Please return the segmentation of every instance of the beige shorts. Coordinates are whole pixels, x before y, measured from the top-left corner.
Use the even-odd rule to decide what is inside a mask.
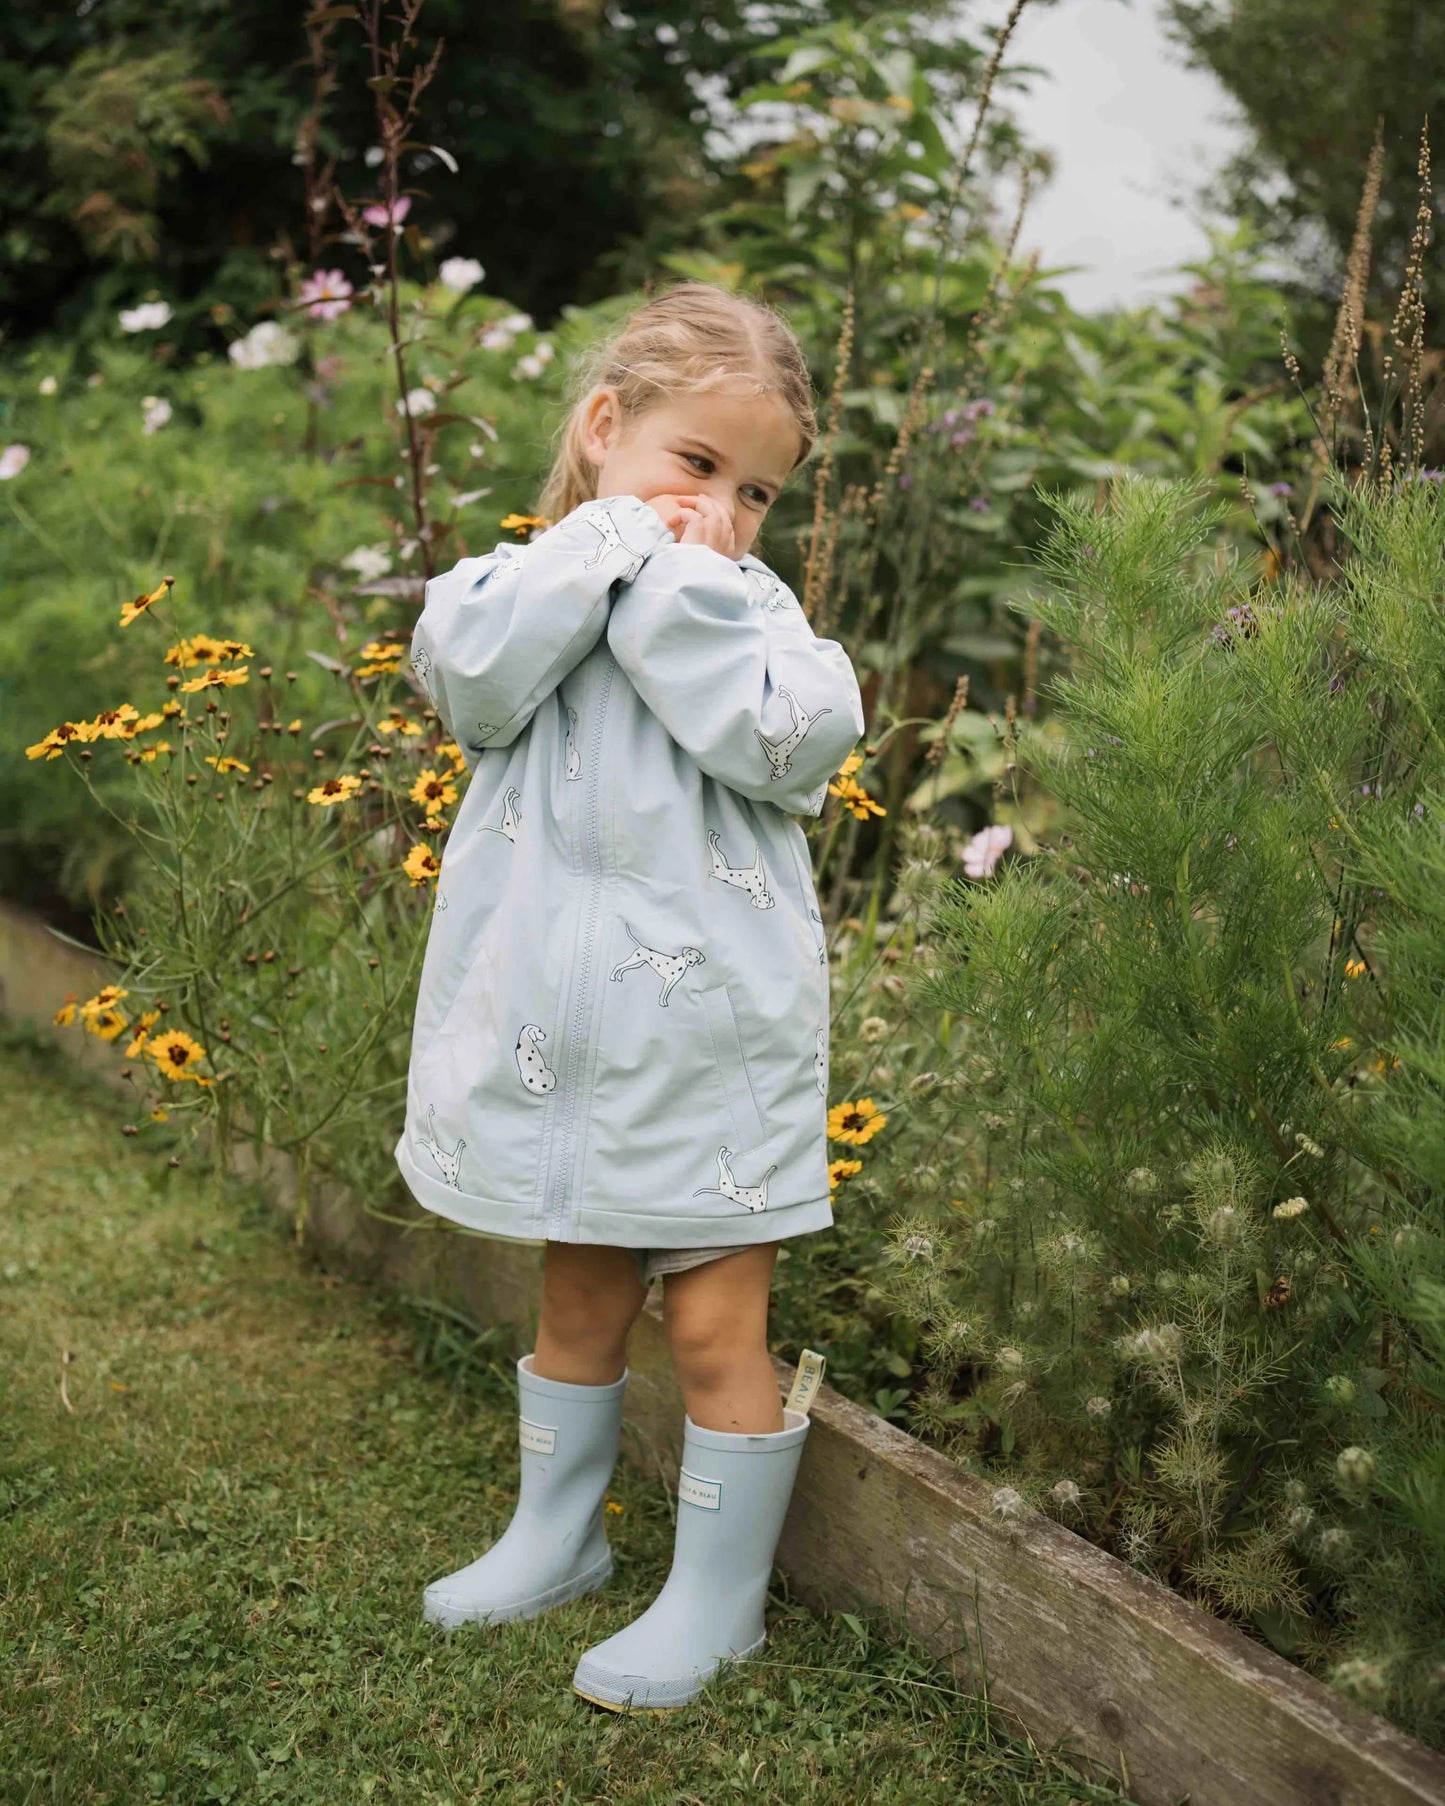
[[[644,1285],[650,1285],[653,1279],[664,1274],[684,1271],[739,1251],[738,1247],[728,1247],[649,1249],[632,1248],[628,1250],[637,1261],[640,1279]]]

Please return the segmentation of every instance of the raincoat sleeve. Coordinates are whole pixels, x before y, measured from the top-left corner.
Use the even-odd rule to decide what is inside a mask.
[[[616,598],[607,627],[610,648],[648,708],[704,772],[749,798],[772,802],[785,812],[817,816],[826,800],[827,786],[865,730],[859,685],[850,660],[840,643],[815,636],[793,593],[766,567],[749,569],[707,546],[672,541],[660,547]]]
[[[604,632],[615,586],[636,576],[655,547],[674,538],[654,510],[633,496],[620,495],[583,503],[525,546],[499,544],[491,553],[462,559],[452,570],[430,579],[412,638],[411,662],[445,726],[473,768],[482,750],[511,743],[524,729],[540,703],[590,651]]]

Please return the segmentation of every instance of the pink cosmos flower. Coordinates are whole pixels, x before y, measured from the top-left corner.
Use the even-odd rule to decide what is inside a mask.
[[[362,216],[365,222],[379,228],[391,225],[399,229],[408,214],[411,203],[410,196],[399,196],[391,208],[384,202],[374,204],[364,209]]]
[[[973,836],[964,848],[962,859],[964,870],[970,877],[983,878],[991,877],[1001,855],[1012,844],[1013,832],[1009,825],[995,824],[981,830]]]
[[[299,299],[310,317],[326,321],[333,320],[348,310],[354,290],[340,269],[316,271],[301,284]]]

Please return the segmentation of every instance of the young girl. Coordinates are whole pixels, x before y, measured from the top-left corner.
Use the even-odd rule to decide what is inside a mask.
[[[405,1126],[395,1158],[424,1207],[498,1238],[546,1243],[536,1348],[518,1361],[522,1477],[514,1518],[481,1558],[426,1588],[424,1614],[443,1626],[529,1617],[601,1585],[612,1571],[602,1506],[619,1445],[627,1333],[660,1273],[669,1346],[686,1408],[673,1566],[660,1595],[633,1623],[580,1657],[574,1688],[612,1709],[671,1708],[693,1699],[720,1662],[763,1646],[765,1594],[809,1419],[782,1406],[766,1340],[768,1296],[778,1241],[832,1225],[826,1144],[829,995],[825,942],[800,815],[814,816],[864,727],[858,683],[843,647],[814,635],[793,593],[751,549],[775,500],[816,439],[809,373],[797,342],[775,311],[704,283],[684,282],[643,305],[587,363],[539,509],[556,523],[524,546],[504,543],[431,580],[412,643],[413,665],[472,774],[446,848],[416,1009]]]

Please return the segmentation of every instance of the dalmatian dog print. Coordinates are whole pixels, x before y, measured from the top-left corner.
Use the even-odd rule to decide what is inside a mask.
[[[827,960],[826,936],[819,947],[818,959],[820,964],[826,964]],[[818,911],[810,907],[810,916],[822,927],[822,918]]]
[[[599,534],[598,545],[590,556],[582,561],[587,569],[594,568],[608,554],[614,550],[620,550],[628,555],[628,562],[616,573],[616,580],[624,584],[632,583],[645,563],[647,554],[638,552],[623,541],[611,512],[604,504],[578,509],[579,517]]]
[[[778,577],[770,571],[745,568],[744,574],[751,599],[771,612],[788,606],[792,599],[789,592]]]
[[[520,815],[516,806],[521,797],[517,787],[509,785],[504,793],[502,820],[500,824],[480,823],[478,831],[489,831],[501,833],[512,842],[516,841]]]
[[[495,724],[479,720],[477,724],[479,738],[484,740],[489,738],[497,732],[500,724]]]
[[[427,695],[434,705],[436,700],[430,677],[432,662],[430,654],[423,648],[417,651],[410,662]]]
[[[540,1045],[548,1037],[538,1024],[525,1024],[521,1030],[514,1052],[523,1085],[535,1095],[546,1095],[556,1088],[557,1076],[554,1070],[548,1067],[539,1050]]]
[[[568,780],[579,780],[581,776],[581,763],[574,736],[578,718],[577,711],[569,705],[566,712],[570,725],[565,737],[566,760],[565,775]]]
[[[753,730],[765,753],[771,768],[769,777],[775,780],[784,776],[791,770],[791,756],[801,743],[810,727],[824,715],[832,713],[832,708],[826,706],[809,715],[801,706],[795,694],[785,686],[779,685],[778,692],[787,700],[793,721],[791,731],[772,742],[757,727]]]
[[[807,799],[808,812],[813,815],[817,815],[822,809],[828,790],[828,783],[826,779]]]
[[[734,868],[729,865],[721,849],[719,832],[715,829],[708,831],[707,838],[711,854],[711,875],[725,884],[746,890],[753,908],[764,910],[775,907],[775,897],[766,887],[760,851],[755,842],[755,860],[750,868]]]
[[[418,1137],[419,1144],[431,1154],[446,1184],[456,1189],[460,1189],[459,1175],[461,1155],[466,1146],[465,1139],[459,1138],[454,1149],[448,1152],[439,1143],[436,1136],[434,1107],[429,1105],[427,1114],[428,1120],[428,1134],[424,1137]]]
[[[813,1061],[815,1083],[820,1095],[826,1098],[827,1092],[827,1074],[828,1052],[827,1037],[824,1028],[820,1027],[815,1034],[815,1049]]]
[[[767,1207],[767,1189],[770,1178],[777,1169],[776,1163],[769,1166],[759,1182],[754,1185],[742,1185],[735,1180],[730,1163],[733,1154],[724,1145],[718,1149],[718,1186],[697,1188],[692,1195],[722,1195],[741,1205],[750,1212],[760,1212]]]
[[[679,954],[670,954],[648,947],[641,942],[625,919],[623,924],[634,943],[634,951],[629,957],[614,967],[610,975],[611,981],[620,982],[624,971],[645,965],[649,966],[664,980],[658,1002],[665,1008],[672,990],[689,968],[704,961],[704,954],[697,947],[685,946]]]
[[[444,894],[438,891],[434,904],[434,914],[438,914],[446,910],[448,906],[447,900]]]

